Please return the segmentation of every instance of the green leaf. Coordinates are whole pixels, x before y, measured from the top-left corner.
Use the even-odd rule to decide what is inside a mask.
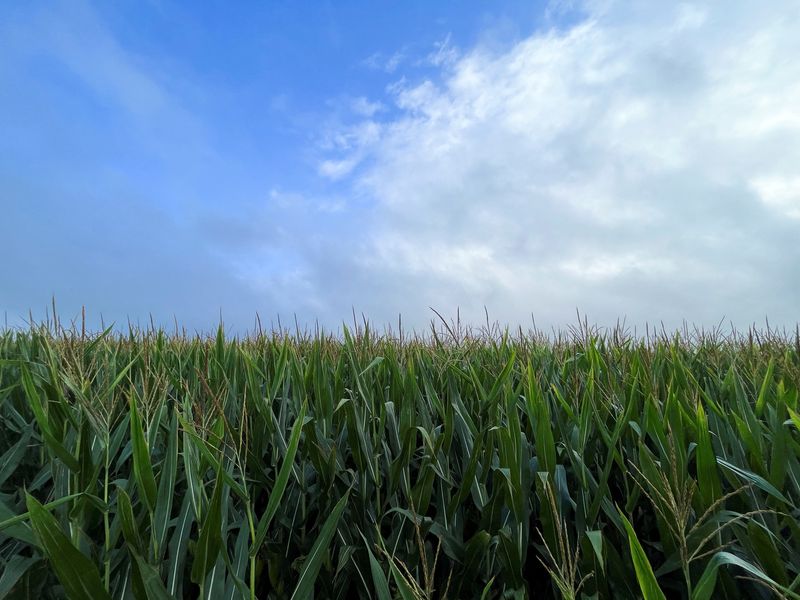
[[[364,540],[370,563],[370,568],[372,576],[373,588],[378,600],[392,600],[389,588],[388,580],[379,563],[370,549],[370,545],[366,538],[361,534],[362,539]]]
[[[790,416],[790,421],[795,427],[800,432],[800,415],[791,408],[787,406],[788,411]]]
[[[390,564],[390,571],[399,593],[402,600],[419,600],[414,590],[396,565],[394,557],[389,556]]]
[[[0,517],[5,518],[0,523],[0,532],[7,530],[5,534],[35,546],[35,538],[32,530],[24,522],[30,519],[30,511],[19,515],[14,515],[12,511],[0,500]],[[82,493],[78,493],[63,497],[59,499],[44,505],[45,509],[51,509],[86,495]]]
[[[383,362],[384,358],[381,356],[376,356],[364,370],[359,373],[359,377],[362,377],[371,370]]]
[[[698,485],[705,509],[721,497],[721,485],[717,468],[717,459],[713,449],[707,418],[702,406],[698,404],[697,411],[697,433],[698,437],[696,455]]]
[[[202,458],[207,460],[212,466],[215,471],[220,470],[221,458],[218,458],[215,454],[222,441],[221,437],[216,433],[212,433],[209,440],[205,440],[201,435],[194,431],[192,425],[179,415],[178,419],[183,429],[185,438],[187,437],[192,442],[192,446],[199,451]],[[220,472],[222,477],[225,482],[243,501],[249,501],[246,490],[243,486],[232,477],[228,471],[222,469]],[[185,462],[191,462],[187,458],[186,453],[188,449],[184,443],[184,455]],[[224,424],[220,419],[217,423],[222,426]]]
[[[134,395],[132,393],[129,400],[130,412],[130,425],[134,475],[141,494],[151,514],[155,509],[157,500],[157,489],[152,467],[149,450],[142,425]]]
[[[122,369],[119,372],[112,383],[104,389],[104,393],[106,396],[110,395],[117,386],[121,382],[138,359],[141,352],[139,350],[130,362]]]
[[[118,514],[120,518],[122,531],[126,542],[136,551],[141,552],[144,548],[135,519],[130,498],[123,488],[119,487],[117,494],[117,502]]]
[[[248,548],[248,541],[250,533],[247,522],[243,522],[239,530],[234,547],[234,561],[228,560],[227,553],[223,553],[223,558],[228,571],[228,575],[225,585],[226,590],[225,595],[225,600],[235,600],[237,597],[243,599],[250,597],[249,591],[244,581],[246,574],[249,555]]]
[[[703,574],[694,589],[692,596],[692,600],[710,600],[716,586],[717,577],[717,573],[720,567],[726,565],[733,565],[742,568],[750,575],[770,585],[784,593],[787,598],[800,598],[798,594],[793,592],[777,583],[756,566],[728,552],[723,551],[715,554],[709,562]]]
[[[785,564],[772,538],[775,534],[754,520],[747,522],[747,529],[748,541],[752,548],[752,555],[756,557],[758,561],[768,575],[777,581],[780,585],[789,585],[789,579]]]
[[[250,551],[250,556],[256,556],[266,537],[269,526],[278,508],[290,477],[295,456],[298,448],[306,411],[306,404],[304,403],[293,426],[285,455],[274,485],[271,491],[265,511],[258,523],[255,539]]]
[[[619,515],[627,533],[628,541],[636,575],[644,600],[667,600],[657,581],[649,561],[641,545],[631,524],[623,513],[619,510]]]
[[[26,364],[21,364],[21,372],[23,385],[29,400],[29,404],[33,412],[43,438],[50,449],[73,473],[80,473],[80,463],[63,445],[51,429],[49,421],[45,413],[41,400],[35,387],[29,370]]]
[[[167,600],[173,598],[167,591],[156,568],[148,563],[136,552],[131,549],[131,555],[133,556],[140,580],[147,600]]]
[[[765,479],[757,474],[748,471],[722,459],[717,458],[717,463],[728,470],[751,483],[782,502],[791,505],[791,502],[776,488]]]
[[[322,564],[324,556],[336,531],[337,525],[349,497],[349,490],[337,503],[323,525],[313,546],[303,565],[299,580],[291,598],[301,600],[309,600],[313,599],[314,584]]]
[[[767,402],[767,395],[772,381],[775,363],[774,358],[770,358],[765,376],[762,382],[757,400],[755,409],[756,415],[760,417]]]
[[[26,557],[20,554],[14,554],[8,561],[3,568],[2,575],[0,575],[0,600],[7,597],[17,583],[25,574],[31,566],[40,560],[38,557]]]
[[[31,438],[33,431],[32,426],[28,426],[21,435],[19,440],[0,457],[0,487],[12,475],[19,464],[28,448],[28,444]]]
[[[62,531],[56,519],[30,494],[26,494],[26,501],[32,525],[43,552],[52,566],[55,573],[63,587],[68,598],[77,600],[96,599],[111,599],[108,593],[105,589],[95,564],[74,546]]]
[[[169,546],[168,561],[166,570],[167,576],[167,588],[170,595],[178,596],[183,576],[183,565],[186,557],[190,532],[195,519],[190,497],[188,493],[184,496],[183,505],[177,519]]]
[[[602,531],[598,530],[586,531],[586,535],[590,542],[593,550],[603,572],[605,572],[605,567],[603,555],[603,540]]]
[[[178,455],[178,419],[174,414],[171,420],[166,455],[159,476],[157,501],[153,521],[153,527],[156,544],[159,551],[159,555],[163,555],[169,521],[172,510],[177,475]]]
[[[492,577],[483,588],[480,598],[480,600],[487,600],[491,591],[492,586],[494,582],[495,577]]]
[[[222,547],[222,492],[225,485],[220,472],[218,472],[215,487],[211,501],[200,529],[200,536],[195,549],[195,556],[191,573],[191,581],[198,584],[204,583],[205,575],[213,568]]]
[[[554,440],[549,407],[547,401],[543,396],[532,366],[529,360],[527,367],[527,378],[528,392],[526,400],[529,417],[535,424],[535,440],[536,454],[539,461],[539,471],[547,471],[551,476],[555,473],[556,461],[556,448]]]

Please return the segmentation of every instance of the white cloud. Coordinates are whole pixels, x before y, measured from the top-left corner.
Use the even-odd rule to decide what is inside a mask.
[[[437,41],[434,45],[434,51],[428,54],[426,61],[430,64],[437,67],[443,67],[452,65],[459,59],[459,49],[455,47],[451,40],[452,36],[449,32],[442,40]]]
[[[385,106],[381,102],[368,100],[365,96],[360,96],[352,100],[351,105],[351,110],[357,115],[363,117],[370,118],[380,111],[385,110]]]
[[[321,163],[318,170],[319,174],[325,177],[335,180],[340,179],[350,173],[357,165],[360,158],[354,157],[349,159],[339,160],[326,160]]]
[[[800,253],[796,241],[799,218],[800,107],[800,8],[793,2],[739,5],[717,2],[697,4],[587,2],[581,7],[587,17],[572,28],[539,32],[500,54],[481,47],[458,53],[445,39],[430,60],[441,67],[440,77],[411,84],[404,78],[389,88],[398,112],[372,128],[380,132],[362,144],[354,142],[321,169],[331,177],[350,175],[354,193],[371,199],[375,208],[370,233],[360,242],[360,258],[345,259],[352,287],[330,287],[329,305],[334,313],[353,304],[382,321],[403,310],[411,322],[425,322],[428,305],[479,316],[485,304],[497,318],[524,323],[532,311],[540,322],[565,323],[577,307],[604,323],[617,320],[715,323],[724,316],[745,324],[769,316],[772,322],[794,323],[800,301]]]
[[[379,142],[382,132],[382,127],[378,122],[371,120],[366,120],[347,127],[327,132],[319,143],[320,149],[338,153],[338,157],[325,159],[321,161],[318,167],[318,173],[324,177],[333,180],[338,180],[350,174],[362,161],[370,150]]]
[[[364,60],[362,64],[371,69],[385,72],[390,74],[395,72],[400,65],[406,60],[406,54],[405,50],[400,50],[388,55],[378,52],[371,55]]]
[[[751,185],[764,203],[786,216],[796,219],[800,219],[800,177],[759,177],[751,180]]]

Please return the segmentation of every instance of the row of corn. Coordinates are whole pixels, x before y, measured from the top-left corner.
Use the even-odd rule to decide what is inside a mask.
[[[83,333],[37,327],[0,333],[0,598],[262,598],[490,599],[505,598],[800,598],[800,407],[800,350],[796,336],[758,333],[644,338],[588,332],[548,338],[535,334],[457,336],[448,331],[402,340],[360,328],[337,335],[262,334],[246,337],[168,335],[162,331]]]

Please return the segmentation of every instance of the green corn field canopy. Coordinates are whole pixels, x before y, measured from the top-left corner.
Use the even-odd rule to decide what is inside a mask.
[[[487,329],[475,334],[450,329],[400,338],[358,326],[338,334],[262,333],[245,337],[171,335],[159,330],[88,333],[39,326],[0,332],[0,598],[267,598],[486,599],[511,598],[623,599],[800,598],[800,406],[800,341],[796,335],[759,332],[633,336],[619,330],[603,333],[584,328],[558,336]]]

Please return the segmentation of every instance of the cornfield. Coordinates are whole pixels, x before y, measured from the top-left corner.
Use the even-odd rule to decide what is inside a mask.
[[[449,328],[403,339],[358,325],[337,335],[273,332],[242,337],[171,334],[156,329],[88,334],[45,325],[0,333],[0,598],[367,598],[387,599],[534,598],[800,598],[800,418],[798,404],[800,345],[799,336],[756,331],[728,334],[681,333],[642,337],[582,328],[557,336],[489,329],[474,335]]]

